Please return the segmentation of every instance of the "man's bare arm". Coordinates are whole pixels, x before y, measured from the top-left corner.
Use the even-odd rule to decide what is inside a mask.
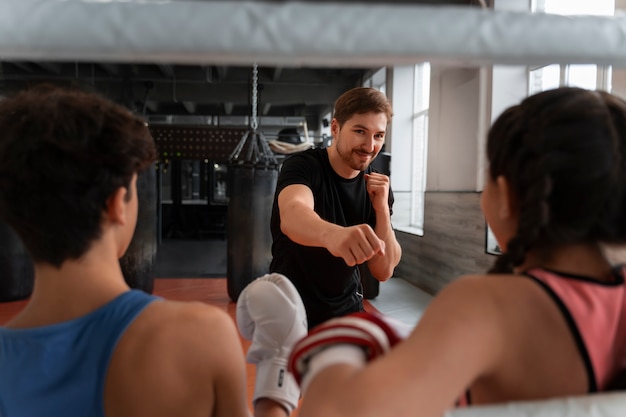
[[[392,227],[390,217],[390,210],[388,202],[390,185],[388,176],[378,173],[366,174],[367,187],[376,215],[376,222],[375,233],[381,240],[385,242],[385,249],[384,253],[378,253],[368,261],[368,266],[373,276],[380,281],[384,281],[390,278],[401,257],[401,248],[396,238],[395,233]]]
[[[278,202],[281,219],[281,229],[291,240],[304,246],[323,247],[327,249],[335,256],[343,258],[347,265],[353,266],[367,261],[376,255],[385,253],[385,242],[379,238],[372,228],[366,224],[344,227],[325,221],[314,210],[314,200],[312,192],[306,185],[294,184],[283,189],[278,196]]]

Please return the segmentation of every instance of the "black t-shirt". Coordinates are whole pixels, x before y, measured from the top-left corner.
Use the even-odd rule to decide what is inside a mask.
[[[342,258],[335,257],[325,248],[304,246],[291,241],[280,229],[280,221],[277,197],[285,187],[295,184],[302,184],[310,188],[314,197],[314,210],[323,219],[338,225],[347,226],[366,223],[375,228],[375,212],[366,189],[364,174],[372,171],[370,167],[353,179],[345,179],[336,174],[329,163],[327,149],[312,149],[292,155],[284,161],[277,182],[271,218],[271,231],[273,239],[270,271],[282,273],[294,283],[302,297],[307,313],[310,328],[330,318],[362,310],[362,292],[358,267],[349,267]],[[390,190],[389,197],[390,211],[393,203],[393,195]]]

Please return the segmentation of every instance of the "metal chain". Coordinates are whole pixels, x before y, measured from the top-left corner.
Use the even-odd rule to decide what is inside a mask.
[[[258,67],[255,62],[253,66],[252,79],[252,112],[251,127],[253,131],[256,131],[258,127],[257,111],[258,99],[257,84],[258,86]]]

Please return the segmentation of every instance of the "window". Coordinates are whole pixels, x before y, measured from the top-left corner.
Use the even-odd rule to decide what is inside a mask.
[[[429,125],[430,83],[430,65],[426,63],[416,65],[396,66],[389,70],[393,77],[393,81],[390,86],[394,109],[394,114],[391,131],[393,136],[391,149],[392,159],[391,179],[395,201],[392,222],[395,229],[414,234],[423,235],[424,210],[424,201],[426,181],[428,135]],[[394,176],[394,171],[403,174]]]
[[[408,227],[417,229],[420,235],[423,234],[425,189],[426,179],[428,128],[429,105],[430,99],[430,63],[426,63],[415,66],[415,73],[413,91],[414,101],[412,145],[412,164],[411,187],[410,217]]]
[[[611,67],[599,67],[595,65],[554,65],[530,68],[529,75],[529,95],[561,86],[574,86],[587,89],[594,89],[611,90]],[[565,15],[613,15],[615,8],[615,0],[533,0],[531,8],[533,12],[542,13],[549,13]]]
[[[534,12],[540,12],[565,15],[613,15],[615,8],[615,0],[595,0],[591,1],[587,0],[532,0],[531,10]]]
[[[377,89],[386,94],[386,68],[384,67],[378,70],[367,79],[364,81],[363,86]]]
[[[394,114],[391,131],[393,136],[391,176],[395,201],[392,222],[395,229],[423,236],[424,206],[424,196],[426,180],[429,109],[430,95],[430,67],[429,62],[417,65],[399,66],[381,69],[363,83],[364,86],[376,88],[387,94],[393,101]],[[393,82],[387,84],[386,73],[392,73]],[[393,176],[396,170],[410,175]]]

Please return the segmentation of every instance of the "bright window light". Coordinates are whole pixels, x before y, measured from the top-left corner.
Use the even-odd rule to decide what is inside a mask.
[[[545,7],[544,11],[547,13],[566,15],[613,15],[615,8],[615,0],[543,0]]]

